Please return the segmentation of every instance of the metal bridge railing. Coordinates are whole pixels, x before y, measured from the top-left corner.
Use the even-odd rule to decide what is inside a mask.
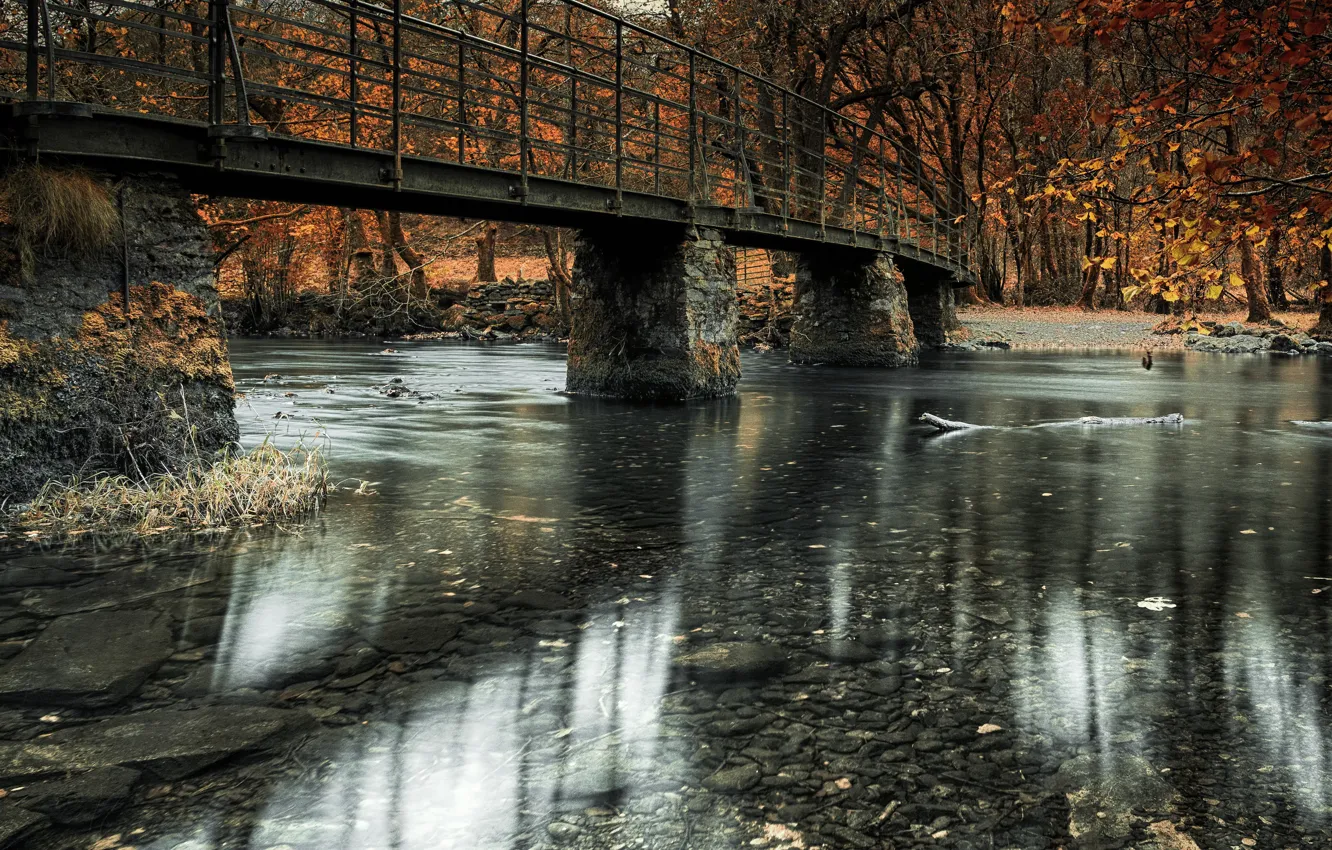
[[[920,140],[899,141],[719,59],[575,0],[453,0],[449,3],[395,0],[388,5],[352,0],[29,0],[0,10],[0,93],[10,100],[66,100],[119,110],[197,120],[224,133],[280,134],[391,152],[398,163],[389,179],[400,180],[402,155],[427,157],[516,174],[518,195],[537,176],[638,192],[876,234],[968,267],[970,253],[965,194],[935,167]]]

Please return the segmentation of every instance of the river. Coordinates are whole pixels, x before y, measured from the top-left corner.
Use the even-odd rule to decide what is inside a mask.
[[[68,643],[103,667],[119,701],[81,694],[0,709],[0,763],[10,802],[80,798],[58,770],[91,767],[110,801],[95,820],[33,833],[29,846],[209,850],[224,848],[736,848],[1332,847],[1332,432],[1291,423],[1332,418],[1332,366],[1323,360],[1161,354],[1149,372],[1131,355],[989,353],[927,357],[919,369],[872,371],[789,367],[780,354],[746,354],[740,392],[731,399],[655,407],[564,397],[561,348],[426,343],[382,345],[238,340],[231,346],[245,440],[320,441],[342,487],[309,525],[107,547],[86,540],[62,548],[9,550],[0,602],[0,651],[20,663],[28,639],[62,618],[84,629]],[[922,413],[1009,427],[1079,417],[1184,414],[1184,426],[1017,428],[935,435],[915,421]],[[108,651],[91,618],[144,624]],[[144,712],[149,719],[100,731],[94,719]],[[118,727],[132,743],[104,743]]]

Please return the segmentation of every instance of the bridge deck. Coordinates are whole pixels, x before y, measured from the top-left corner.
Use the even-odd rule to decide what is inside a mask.
[[[106,0],[95,12],[51,0],[29,0],[0,10],[0,33],[20,34],[21,40],[0,39],[0,93],[13,104],[0,126],[18,150],[126,169],[157,167],[177,172],[193,190],[204,193],[584,227],[624,220],[717,228],[736,244],[791,250],[817,247],[887,251],[970,283],[969,246],[965,199],[931,165],[927,142],[896,140],[753,75],[576,0],[506,0],[512,8],[469,0],[404,9],[404,0],[385,7],[354,0],[287,0],[279,6],[211,0],[206,18],[126,0]]]

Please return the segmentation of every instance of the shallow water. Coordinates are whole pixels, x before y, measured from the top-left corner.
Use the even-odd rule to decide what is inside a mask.
[[[327,439],[335,477],[348,480],[320,519],[290,534],[258,530],[115,550],[12,551],[4,558],[0,650],[11,657],[46,624],[96,611],[161,613],[175,654],[109,708],[34,703],[0,710],[0,733],[11,742],[137,710],[231,706],[234,719],[263,706],[315,716],[316,727],[202,769],[147,755],[127,809],[37,834],[30,846],[166,848],[524,848],[937,847],[960,848],[1332,846],[1332,499],[1332,433],[1290,421],[1332,419],[1332,368],[1320,360],[1163,354],[1147,373],[1134,355],[954,354],[894,372],[790,368],[779,355],[745,355],[741,392],[733,399],[656,407],[563,397],[563,352],[555,347],[404,344],[391,356],[370,345],[241,341],[232,345],[246,439]],[[913,420],[926,411],[972,423],[1015,425],[1094,416],[1186,415],[1185,427],[1006,429],[936,436]],[[393,379],[436,398],[387,398],[375,389]],[[1,788],[31,786],[10,767]]]

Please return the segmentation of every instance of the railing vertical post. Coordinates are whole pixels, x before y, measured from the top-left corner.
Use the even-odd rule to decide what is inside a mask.
[[[827,176],[827,116],[821,109],[819,114],[820,136],[820,145],[819,149],[820,157],[819,189],[818,193],[820,234],[821,238],[826,237],[826,218],[827,196],[826,190]]]
[[[357,106],[359,98],[358,41],[358,0],[349,0],[349,92],[351,104],[349,134],[350,144],[355,148],[359,143],[359,131]]]
[[[879,167],[879,235],[881,239],[887,237],[887,220],[888,212],[886,171],[883,160],[883,142],[880,141],[880,153],[878,157]]]
[[[578,153],[577,115],[578,105],[577,85],[578,79],[570,68],[570,110],[568,131],[569,147],[569,177],[572,181],[577,179]]]
[[[36,101],[39,97],[39,77],[38,34],[41,23],[41,0],[28,0],[27,5],[26,69],[26,99]]]
[[[688,54],[688,82],[689,116],[688,144],[689,148],[689,196],[691,201],[698,197],[698,183],[697,178],[698,156],[697,98],[696,89],[696,53],[691,49]]]
[[[216,125],[224,122],[225,88],[225,60],[224,45],[225,31],[224,16],[225,12],[224,0],[210,0],[209,13],[209,91],[208,112],[209,124]]]
[[[615,166],[616,209],[617,214],[622,210],[623,192],[623,21],[617,17],[614,22],[615,33]]]
[[[654,193],[661,195],[661,105],[660,100],[654,100]]]
[[[782,88],[782,105],[783,117],[782,136],[783,158],[782,172],[783,178],[783,194],[782,201],[783,231],[786,232],[789,228],[788,220],[791,214],[791,196],[793,181],[791,172],[790,139],[790,111],[789,90]]]
[[[402,123],[401,119],[402,101],[401,79],[402,75],[402,0],[393,0],[392,14],[392,142],[394,155],[393,182],[395,191],[400,190],[403,177],[402,160]]]
[[[525,204],[528,189],[530,144],[529,137],[529,115],[528,111],[530,66],[529,43],[529,0],[520,0],[520,44],[519,117],[520,121],[519,138],[519,147],[521,182],[520,195]]]
[[[734,111],[736,154],[736,185],[737,207],[752,206],[753,187],[750,183],[750,178],[747,159],[743,106],[743,74],[737,69],[735,76],[735,107]],[[740,203],[740,196],[743,191],[745,201]]]
[[[458,164],[464,164],[466,158],[465,153],[467,120],[466,105],[465,63],[466,51],[466,33],[460,31],[458,45],[456,119],[458,126]]]

